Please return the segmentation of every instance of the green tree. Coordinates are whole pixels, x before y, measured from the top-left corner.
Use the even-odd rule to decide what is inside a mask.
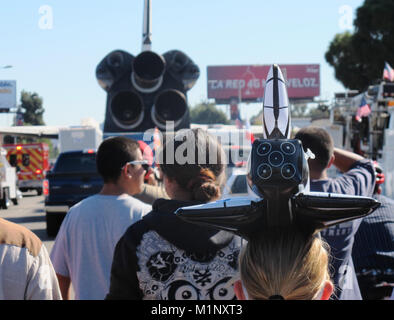
[[[319,104],[318,106],[310,108],[309,113],[308,111],[308,116],[312,118],[312,120],[329,118],[330,116],[329,106],[323,104]]]
[[[362,90],[372,82],[362,74],[365,73],[360,69],[364,66],[357,63],[358,58],[352,44],[353,34],[346,32],[341,34],[337,34],[331,43],[328,50],[325,55],[326,60],[335,70],[335,76],[346,88]]]
[[[45,110],[42,105],[43,105],[43,99],[36,93],[31,93],[23,90],[21,93],[21,103],[18,107],[18,112],[21,112],[23,116],[23,125],[27,126],[30,125],[45,125],[43,118],[43,114]],[[57,157],[57,151],[54,147],[51,140],[46,138],[15,136],[6,135],[3,139],[3,144],[26,143],[47,143],[49,147],[49,152],[51,157]]]
[[[229,124],[229,120],[224,112],[216,108],[216,104],[212,103],[203,102],[199,104],[190,109],[190,119],[192,123],[201,124]]]
[[[250,122],[251,125],[262,125],[262,117],[263,113],[261,110],[258,114],[251,117]]]
[[[394,1],[390,0],[365,0],[362,6],[357,9],[356,18],[354,22],[355,32],[352,34],[348,32],[336,35],[330,44],[325,56],[327,62],[334,67],[336,77],[347,89],[365,90],[369,85],[382,78],[382,75],[385,61],[394,65]]]
[[[45,110],[43,107],[43,100],[37,93],[33,93],[22,91],[21,96],[21,105],[18,107],[22,109],[24,125],[45,125],[43,118],[43,114]]]
[[[305,104],[295,104],[290,106],[291,110],[291,117],[294,118],[302,118],[307,116],[307,105]]]

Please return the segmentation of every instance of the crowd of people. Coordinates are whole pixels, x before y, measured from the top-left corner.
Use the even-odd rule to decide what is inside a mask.
[[[354,153],[334,147],[332,138],[323,128],[308,127],[299,130],[294,137],[301,141],[305,150],[310,149],[316,157],[308,160],[311,191],[336,193],[359,196],[376,197],[383,205],[369,216],[330,227],[316,234],[307,236],[296,226],[281,228],[262,227],[257,241],[248,241],[230,232],[187,223],[174,214],[178,208],[193,205],[204,204],[220,199],[225,180],[226,161],[223,149],[217,139],[202,129],[189,129],[183,139],[169,138],[161,149],[160,162],[155,164],[152,150],[144,143],[124,137],[113,137],[102,141],[96,156],[97,169],[104,182],[101,192],[82,201],[71,208],[61,226],[50,255],[37,237],[25,228],[0,219],[0,299],[64,299],[91,300],[115,299],[194,300],[271,299],[300,300],[327,299],[350,300],[393,298],[394,240],[394,201],[378,194],[376,167],[372,161]],[[333,178],[328,176],[327,170],[333,165],[342,173]],[[172,155],[189,153],[186,162]]]

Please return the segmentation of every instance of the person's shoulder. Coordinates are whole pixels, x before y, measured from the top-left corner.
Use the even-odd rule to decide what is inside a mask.
[[[140,243],[145,234],[150,233],[151,229],[150,225],[145,221],[146,220],[142,218],[137,221],[133,223],[127,228],[122,237],[122,241],[123,241],[129,245],[136,246]],[[149,212],[145,217],[150,215],[153,212]]]
[[[98,199],[100,199],[101,195],[99,194],[95,194],[90,196],[89,196],[85,198],[77,203],[72,207],[70,208],[77,208],[81,206],[86,205],[93,203],[97,203]]]
[[[369,171],[374,174],[375,172],[374,166],[372,160],[370,159],[365,158],[360,160],[354,162],[354,163],[351,167],[348,172],[351,172],[352,170],[359,169],[364,169]]]
[[[40,239],[31,231],[25,227],[19,225],[11,222],[4,219],[0,218],[0,245],[9,245],[27,249],[32,256],[36,257],[39,253],[42,247],[42,243]]]
[[[128,204],[130,204],[133,208],[138,209],[139,209],[145,212],[147,211],[151,211],[152,207],[151,205],[147,204],[140,200],[130,195],[127,195],[125,198]]]
[[[82,200],[70,207],[70,208],[67,215],[77,215],[79,211],[84,211],[88,208],[92,206],[95,207],[100,196],[99,194],[94,194],[96,195],[92,195]]]

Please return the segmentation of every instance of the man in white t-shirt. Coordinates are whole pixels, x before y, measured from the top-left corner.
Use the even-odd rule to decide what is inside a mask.
[[[151,210],[151,206],[144,203],[131,196],[141,192],[145,171],[142,165],[145,164],[137,141],[123,137],[113,137],[105,140],[99,147],[96,158],[97,169],[104,181],[104,185],[100,193],[83,200],[70,209],[61,226],[51,253],[51,259],[58,278],[63,299],[70,299],[70,289],[72,284],[75,294],[75,299],[92,300],[104,299],[109,289],[111,265],[116,244],[127,228]]]

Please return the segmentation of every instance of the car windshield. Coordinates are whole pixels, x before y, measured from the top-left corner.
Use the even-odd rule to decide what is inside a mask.
[[[74,153],[72,154],[64,154],[60,156],[55,166],[54,171],[63,173],[72,172],[97,172],[96,165],[96,155],[88,153],[84,154],[80,153]]]

